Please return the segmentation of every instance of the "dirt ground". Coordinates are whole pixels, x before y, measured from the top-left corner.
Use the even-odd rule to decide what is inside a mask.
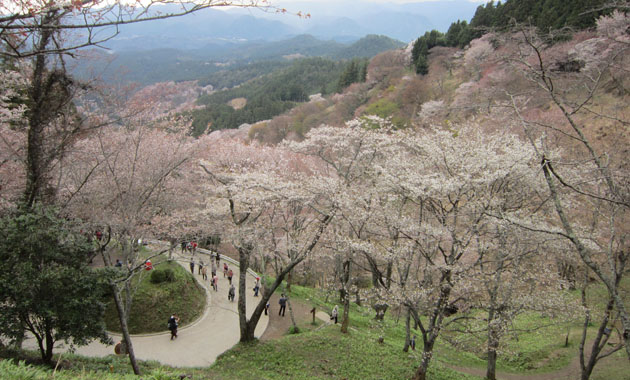
[[[280,338],[287,333],[292,324],[288,306],[287,307],[284,317],[278,315],[279,307],[278,301],[280,297],[280,294],[274,293],[270,300],[270,310],[269,323],[266,330],[261,337],[261,341],[266,341]],[[312,315],[310,312],[312,307],[300,301],[291,299],[290,301],[296,322],[299,326],[312,322]]]

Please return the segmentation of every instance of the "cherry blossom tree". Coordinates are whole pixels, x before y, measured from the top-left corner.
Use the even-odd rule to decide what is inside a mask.
[[[291,150],[316,158],[325,164],[326,169],[334,180],[334,191],[330,194],[332,201],[338,208],[333,234],[329,238],[329,247],[337,256],[339,271],[340,298],[344,306],[341,327],[341,332],[348,332],[349,320],[350,292],[356,281],[352,276],[352,263],[363,257],[368,262],[377,282],[383,279],[375,256],[379,249],[370,239],[375,228],[372,221],[381,210],[379,205],[380,189],[373,185],[374,178],[379,175],[373,169],[375,163],[385,159],[380,148],[388,138],[383,132],[369,129],[373,127],[389,130],[394,128],[390,122],[371,116],[364,119],[357,119],[350,121],[342,128],[324,126],[310,131],[303,142],[288,144]]]
[[[629,200],[628,171],[626,156],[627,137],[623,132],[628,121],[624,98],[609,95],[609,89],[625,85],[618,80],[619,72],[627,63],[630,45],[626,36],[611,30],[610,25],[628,25],[628,18],[617,13],[600,19],[596,36],[576,43],[575,48],[566,55],[560,55],[538,35],[525,28],[513,36],[515,46],[509,58],[516,72],[530,81],[532,92],[527,96],[512,94],[511,100],[515,114],[531,141],[539,146],[537,150],[545,180],[545,186],[554,208],[559,229],[547,229],[548,233],[557,235],[569,241],[581,260],[606,288],[621,319],[620,339],[624,341],[627,354],[630,360],[630,314],[619,285],[625,273],[629,253],[627,249]],[[539,115],[528,111],[526,104],[530,97],[546,100],[553,108],[551,113]],[[578,70],[558,70],[565,59],[574,59],[580,66]],[[595,129],[597,125],[602,134]]]
[[[114,267],[115,256],[121,260],[123,267],[110,282],[124,338],[134,372],[139,373],[127,324],[135,291],[130,280],[143,272],[145,261],[163,253],[159,251],[148,258],[140,251],[138,243],[142,238],[159,235],[162,231],[156,231],[150,223],[156,215],[169,215],[177,198],[186,195],[185,187],[176,179],[194,151],[187,137],[161,131],[140,125],[126,126],[99,128],[87,138],[75,143],[71,163],[65,168],[59,188],[59,202],[65,205],[67,212],[90,223],[96,231],[100,231],[103,237],[99,242],[99,253],[105,266]]]
[[[420,309],[427,317],[426,322],[417,317],[424,345],[422,360],[414,379],[425,379],[432,358],[435,342],[444,328],[459,318],[447,318],[458,309],[458,303],[465,304],[468,291],[463,280],[471,276],[479,255],[475,242],[489,226],[490,211],[501,205],[502,189],[518,178],[531,175],[533,149],[524,148],[518,138],[509,134],[484,134],[478,126],[465,125],[456,130],[445,130],[435,129],[427,133],[401,132],[395,134],[395,144],[391,144],[385,155],[389,158],[380,168],[383,191],[414,202],[413,207],[409,207],[401,219],[399,226],[401,234],[415,243],[417,258],[425,263],[418,277],[407,279],[405,288],[392,289],[393,295],[398,290],[407,293],[403,298],[420,301]],[[407,249],[400,253],[409,253]]]
[[[315,166],[304,165],[299,156],[284,149],[247,145],[235,140],[218,140],[209,135],[201,166],[209,180],[205,188],[208,216],[212,219],[223,221],[224,235],[228,236],[239,254],[239,292],[238,305],[241,342],[254,340],[254,331],[269,299],[291,271],[311,254],[334,215],[334,208],[326,195],[329,183],[326,177],[318,173]],[[264,287],[261,298],[248,320],[246,312],[246,281],[247,271],[255,254],[266,250],[270,258],[279,262],[274,282]]]
[[[564,283],[550,261],[545,258],[555,241],[547,242],[538,233],[526,232],[508,222],[494,224],[485,236],[480,236],[477,243],[478,261],[470,281],[469,303],[470,307],[467,318],[459,321],[453,330],[463,333],[455,337],[453,343],[457,346],[460,341],[473,340],[484,342],[487,355],[486,379],[496,379],[496,361],[500,352],[510,352],[503,344],[504,337],[541,329],[565,320],[574,319],[575,311],[580,305],[570,302],[564,291]],[[534,313],[550,318],[548,322],[538,323],[534,326],[518,326],[514,323],[517,317],[525,313]],[[486,333],[485,340],[479,335]]]

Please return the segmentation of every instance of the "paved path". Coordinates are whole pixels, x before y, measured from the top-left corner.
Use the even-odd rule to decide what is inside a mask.
[[[229,284],[227,278],[223,277],[222,269],[223,263],[227,258],[221,256],[221,267],[217,273],[219,280],[217,293],[213,290],[208,281],[203,281],[196,268],[194,276],[205,289],[208,297],[206,310],[201,318],[191,324],[178,329],[178,339],[171,341],[169,332],[141,335],[132,335],[133,346],[137,358],[143,360],[155,360],[161,363],[176,367],[201,367],[211,365],[219,355],[232,347],[238,342],[240,338],[237,308],[239,271],[237,266],[228,261],[228,265],[234,272],[233,280],[236,287],[236,298],[234,302],[227,301],[227,295]],[[102,357],[114,353],[114,346],[107,346],[97,342],[93,342],[77,349],[76,354],[95,357]],[[252,313],[259,299],[254,297],[252,289],[255,281],[253,272],[247,276],[246,296],[248,317]],[[266,329],[268,322],[268,317],[263,314],[256,328],[255,335],[259,338]],[[200,258],[204,263],[209,264],[208,251],[198,249],[195,258],[196,263]],[[189,271],[189,265],[190,255],[176,255],[179,262]],[[32,337],[24,342],[24,348],[36,349],[36,340]],[[60,352],[66,350],[62,342],[55,346],[55,352]],[[122,339],[120,334],[109,333],[115,343]],[[207,274],[210,279],[210,266]],[[167,317],[164,321],[165,327]]]

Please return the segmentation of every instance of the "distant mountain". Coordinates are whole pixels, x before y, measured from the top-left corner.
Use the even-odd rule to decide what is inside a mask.
[[[304,57],[321,57],[333,59],[348,59],[362,57],[369,58],[383,51],[403,47],[404,43],[385,36],[369,35],[350,44],[341,43],[331,40],[324,41],[309,35],[299,35],[286,40],[270,42],[262,41],[227,42],[207,44],[203,49],[188,50],[167,48],[142,51],[123,50],[115,54],[99,52],[89,60],[81,61],[74,73],[84,77],[100,76],[106,81],[129,81],[147,84],[168,81],[178,81],[197,80],[206,78],[219,71],[253,62],[270,61],[284,61]]]
[[[345,48],[346,45],[331,40],[325,41],[316,38],[310,35],[299,35],[285,40],[268,42],[263,40],[249,42],[233,43],[230,47],[218,52],[211,50],[202,51],[198,52],[205,57],[226,62],[233,61],[251,61],[266,60],[274,58],[284,58],[292,56],[302,56],[306,57],[317,56],[330,56],[336,52]]]
[[[283,41],[269,42],[260,41],[236,44],[218,54],[212,52],[198,53],[214,59],[220,59],[224,61],[255,61],[279,58],[316,57],[323,57],[335,59],[348,59],[362,57],[372,57],[381,52],[402,47],[406,43],[380,35],[368,35],[350,44],[342,43],[331,40],[321,40],[305,33]]]
[[[297,29],[322,38],[334,38],[338,35],[352,35],[381,34],[407,42],[414,40],[427,31],[434,29],[446,32],[451,23],[459,19],[469,21],[477,8],[483,2],[466,0],[442,0],[410,2],[401,4],[364,1],[359,0],[345,1],[325,1],[317,0],[294,2],[285,2],[279,0],[278,5],[286,8],[290,11],[301,11],[312,16],[308,19],[301,19],[294,17],[288,17],[267,13],[260,16],[285,23]]]
[[[284,39],[288,36],[299,34],[296,29],[279,21],[262,18],[247,14],[232,13],[211,9],[205,9],[186,16],[121,26],[119,35],[103,45],[115,51],[129,50],[151,50],[161,48],[175,48],[185,50],[199,49],[204,46],[210,45],[219,47],[232,42],[239,42],[257,40],[274,41]]]
[[[384,51],[400,48],[406,45],[406,44],[400,41],[392,39],[388,37],[380,35],[368,35],[349,46],[342,48],[337,52],[329,56],[332,58],[343,59],[359,58],[357,57],[366,58],[370,58]]]
[[[425,32],[434,28],[445,32],[451,23],[459,19],[470,20],[479,4],[468,0],[447,0],[400,4],[371,2],[364,0],[340,1],[313,1],[293,2],[285,4],[281,0],[272,2],[285,7],[290,11],[310,13],[311,18],[302,18],[289,14],[279,14],[252,9],[233,9],[227,10],[205,9],[186,16],[155,21],[121,26],[119,34],[104,45],[114,51],[133,50],[150,50],[162,48],[174,48],[184,50],[196,50],[211,47],[220,51],[235,42],[270,41],[278,41],[304,34],[309,34],[321,40],[332,40],[345,43],[356,40],[368,34],[377,34],[408,42],[417,38]]]

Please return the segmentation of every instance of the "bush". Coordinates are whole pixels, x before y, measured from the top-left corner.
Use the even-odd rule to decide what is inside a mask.
[[[381,99],[367,106],[365,110],[364,115],[374,115],[378,116],[382,118],[386,118],[390,117],[395,113],[399,111],[399,105],[387,99]]]
[[[169,268],[163,270],[159,269],[154,269],[151,275],[150,279],[151,283],[156,284],[157,284],[165,282],[171,282],[175,281],[175,274],[173,270]]]
[[[165,281],[165,271],[156,269],[155,268],[151,274],[150,279],[151,283],[157,284]]]
[[[175,274],[173,270],[169,268],[168,268],[164,270],[165,278],[166,282],[174,282],[175,280]]]

